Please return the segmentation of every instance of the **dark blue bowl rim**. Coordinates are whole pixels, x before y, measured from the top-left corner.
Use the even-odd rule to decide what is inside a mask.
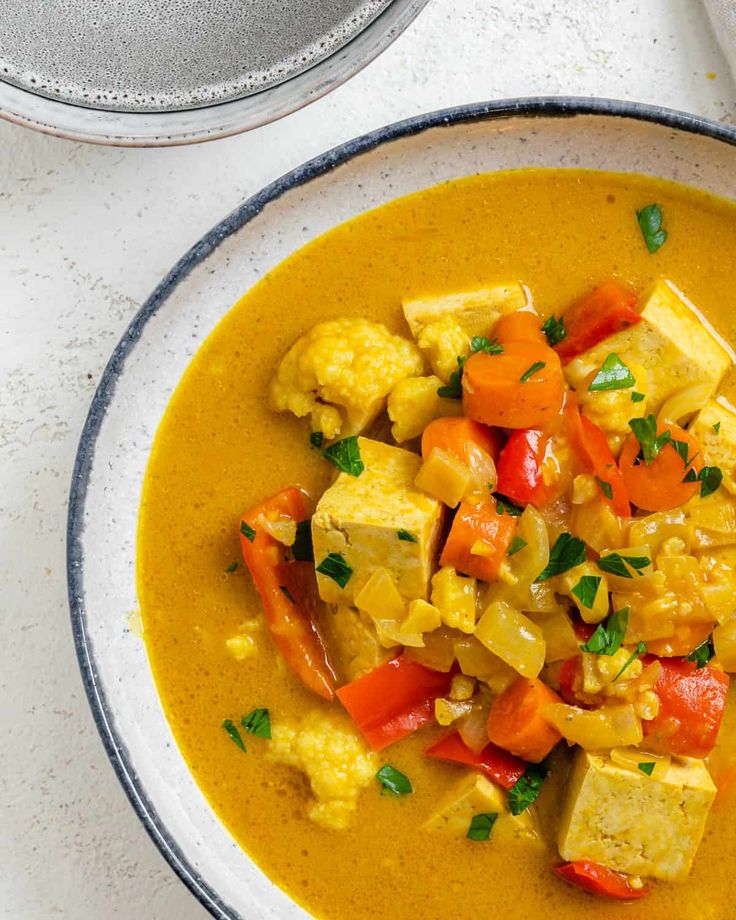
[[[97,437],[128,355],[132,352],[144,328],[181,281],[226,239],[258,215],[264,207],[290,190],[301,186],[355,157],[388,142],[437,127],[448,127],[461,123],[519,117],[572,117],[586,114],[651,122],[683,132],[698,134],[736,146],[736,129],[701,117],[653,105],[614,100],[567,97],[532,97],[470,104],[436,111],[390,124],[343,143],[287,173],[238,206],[194,245],[174,266],[135,315],[108,362],[90,406],[77,451],[70,491],[67,526],[67,578],[72,631],[85,691],[102,741],[116,774],[143,825],[167,862],[195,897],[217,920],[242,920],[242,916],[222,901],[185,857],[158,814],[137,777],[126,748],[115,727],[103,685],[99,682],[90,642],[87,636],[83,592],[84,560],[82,542],[86,496]]]

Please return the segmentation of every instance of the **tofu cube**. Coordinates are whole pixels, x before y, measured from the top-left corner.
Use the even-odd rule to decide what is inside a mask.
[[[736,493],[736,485],[734,478],[736,471],[736,411],[721,399],[713,399],[708,401],[701,411],[694,417],[688,429],[701,446],[704,461],[708,465],[720,467],[724,475],[723,485],[732,495]]]
[[[700,316],[671,282],[659,280],[644,303],[639,323],[608,338],[574,359],[565,369],[568,380],[577,390],[587,387],[590,375],[599,369],[608,355],[615,352],[625,364],[640,365],[646,369],[648,378],[647,411],[656,414],[666,399],[679,390],[694,384],[706,384],[712,394],[731,364],[731,357],[714,333],[707,328]]]
[[[404,314],[413,336],[416,340],[425,327],[443,319],[452,318],[468,336],[487,335],[491,332],[495,324],[502,315],[522,309],[528,305],[529,299],[527,290],[520,282],[516,281],[470,291],[404,300],[402,305]]]
[[[618,871],[670,881],[682,881],[687,877],[703,833],[707,816],[716,793],[716,788],[702,760],[690,758],[673,758],[663,778],[648,776],[632,764],[631,768],[614,763],[606,756],[578,750],[559,830],[559,848],[562,858],[569,861],[588,859]],[[648,758],[643,752],[642,762]]]
[[[493,813],[498,815],[491,833],[491,839],[497,842],[516,840],[521,840],[543,846],[535,814],[529,809],[516,816],[512,815],[508,807],[505,793],[496,785],[480,774],[468,773],[460,779],[449,789],[422,828],[461,838],[466,837],[473,817],[479,814]]]
[[[319,566],[330,553],[340,554],[353,571],[344,587],[328,576],[317,572],[319,595],[325,603],[354,605],[354,599],[377,568],[386,569],[404,600],[427,599],[430,579],[434,571],[444,514],[443,504],[413,486],[422,459],[414,453],[365,438],[358,439],[365,470],[358,478],[341,472],[319,500],[312,522],[315,565]],[[415,540],[399,539],[399,531],[407,531]]]

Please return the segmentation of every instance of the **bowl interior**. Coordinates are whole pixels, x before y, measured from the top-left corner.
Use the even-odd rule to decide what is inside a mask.
[[[80,447],[70,507],[69,565],[72,618],[88,693],[112,762],[144,823],[174,868],[215,916],[259,918],[307,916],[256,868],[217,819],[189,773],[166,722],[151,675],[143,642],[128,628],[128,614],[136,609],[135,548],[138,507],[145,468],[155,431],[176,384],[197,348],[236,299],[284,257],[336,224],[397,197],[449,179],[486,171],[533,166],[588,168],[642,173],[672,179],[736,200],[736,139],[690,132],[687,122],[672,118],[670,124],[641,120],[641,110],[571,115],[565,105],[531,104],[522,107],[480,107],[450,116],[435,115],[345,146],[281,180],[226,218],[173,271],[142,310],[116,350],[98,391]]]

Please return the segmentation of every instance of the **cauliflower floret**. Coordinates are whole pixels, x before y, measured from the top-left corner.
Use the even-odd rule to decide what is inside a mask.
[[[251,620],[240,624],[238,633],[228,638],[225,643],[227,650],[236,660],[241,661],[255,656],[258,652],[259,648],[257,636],[261,631],[261,624],[259,620]]]
[[[401,379],[422,374],[425,364],[416,346],[404,338],[390,333],[383,325],[362,319],[343,318],[318,324],[298,340],[282,360],[271,386],[271,403],[277,411],[292,411],[298,418],[311,414],[313,430],[322,432],[326,439],[357,434],[375,418],[385,405],[386,397]]]
[[[428,359],[436,375],[441,378],[443,382],[448,382],[452,373],[458,369],[457,359],[468,355],[470,348],[470,336],[452,316],[448,315],[425,326],[418,335],[417,343]]]
[[[398,443],[420,436],[426,427],[438,417],[461,415],[463,410],[461,400],[440,397],[437,390],[443,385],[439,377],[432,375],[421,377],[412,377],[399,381],[388,397],[388,416],[393,423],[392,432],[393,439]]]
[[[312,821],[328,829],[343,830],[349,826],[356,810],[359,794],[374,778],[378,767],[376,755],[369,751],[353,729],[347,716],[314,708],[298,723],[278,722],[272,723],[272,736],[267,756],[271,761],[293,767],[304,772],[309,780],[314,799],[307,808],[307,814]]]
[[[617,454],[625,437],[630,433],[629,421],[633,418],[643,418],[647,413],[649,386],[647,370],[641,365],[629,362],[627,366],[635,380],[635,386],[622,389],[589,392],[588,387],[598,371],[598,368],[586,377],[577,391],[582,413],[603,430],[613,453]],[[643,394],[645,398],[635,402],[631,399],[633,393]]]

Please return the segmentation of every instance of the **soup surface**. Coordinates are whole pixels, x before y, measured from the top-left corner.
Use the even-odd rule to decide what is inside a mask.
[[[306,691],[282,662],[266,631],[257,634],[258,654],[239,660],[226,644],[261,607],[240,553],[238,527],[242,511],[287,485],[297,484],[318,497],[327,487],[334,471],[309,444],[307,423],[269,409],[269,384],[281,359],[295,340],[318,322],[337,317],[364,317],[407,336],[401,298],[469,290],[514,277],[528,286],[540,313],[559,315],[568,304],[605,278],[620,277],[642,292],[661,277],[671,278],[728,342],[736,342],[736,206],[676,185],[643,177],[568,170],[529,170],[459,179],[391,203],[330,231],[282,263],[238,302],[203,345],[179,385],[158,431],[145,482],[139,529],[138,580],[145,639],[163,705],[182,752],[205,796],[241,845],[275,882],[317,917],[393,920],[421,916],[437,920],[492,916],[530,920],[553,911],[560,920],[631,917],[652,920],[731,917],[736,899],[736,800],[725,794],[715,802],[690,878],[683,884],[657,884],[645,902],[627,905],[599,900],[563,884],[548,869],[558,859],[553,842],[568,768],[559,757],[537,803],[548,849],[530,848],[521,841],[483,844],[429,832],[421,827],[459,768],[421,756],[439,730],[430,727],[390,747],[381,757],[411,778],[413,795],[381,795],[377,784],[362,791],[355,820],[347,830],[327,830],[307,817],[308,788],[302,773],[266,759],[267,740],[243,733],[247,754],[223,730],[223,721],[265,706],[274,724],[329,705]],[[643,242],[635,211],[656,200],[665,216],[668,242],[652,255]],[[736,759],[736,711],[729,702],[715,757],[724,763]],[[734,396],[734,372],[729,371],[720,392]]]

